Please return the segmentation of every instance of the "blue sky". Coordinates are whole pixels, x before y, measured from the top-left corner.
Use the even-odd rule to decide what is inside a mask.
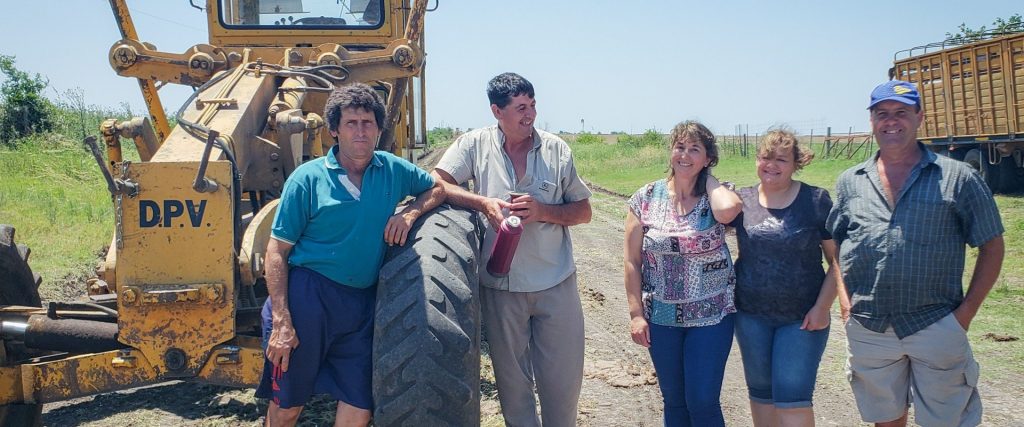
[[[589,132],[625,131],[637,133],[652,128],[664,131],[684,119],[701,119],[717,133],[732,133],[737,125],[747,125],[753,134],[776,124],[788,124],[801,133],[821,133],[827,125],[837,132],[868,129],[865,107],[871,88],[885,80],[895,52],[938,40],[962,23],[974,28],[1024,10],[1019,1],[844,1],[745,1],[723,2],[660,1],[441,0],[439,9],[426,15],[428,126],[479,127],[493,123],[484,90],[488,79],[503,71],[518,71],[536,86],[539,115],[535,126],[553,131],[580,131],[582,118]],[[18,68],[49,77],[52,97],[76,87],[84,92],[86,103],[116,108],[125,101],[140,115],[144,105],[135,80],[116,76],[106,60],[107,50],[120,38],[107,0],[69,0],[41,6],[43,2],[6,1],[4,23],[0,28],[0,54],[16,55]],[[207,40],[204,14],[190,7],[187,0],[128,0],[141,39],[155,44],[160,50],[178,53]],[[169,85],[160,91],[166,109],[176,109],[192,89]]]

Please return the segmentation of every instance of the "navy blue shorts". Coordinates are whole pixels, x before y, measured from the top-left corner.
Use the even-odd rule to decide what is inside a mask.
[[[294,267],[289,271],[288,292],[289,308],[299,344],[291,353],[288,372],[282,372],[266,358],[262,379],[256,391],[256,397],[273,399],[282,409],[305,405],[313,394],[327,394],[338,400],[362,409],[372,409],[372,338],[376,287],[361,289],[341,285],[309,269]],[[269,297],[262,310],[264,343],[269,339],[272,325],[271,304]]]

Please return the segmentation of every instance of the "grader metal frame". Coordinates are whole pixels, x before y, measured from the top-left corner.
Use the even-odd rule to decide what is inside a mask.
[[[164,52],[138,38],[125,0],[109,0],[123,38],[110,47],[109,60],[118,75],[137,78],[151,116],[119,122],[111,119],[100,125],[106,159],[90,136],[87,140],[105,177],[114,208],[115,228],[109,250],[89,288],[89,301],[40,305],[37,279],[27,265],[28,251],[14,242],[13,227],[0,229],[0,425],[38,424],[42,403],[179,379],[234,386],[254,386],[264,365],[260,340],[259,310],[265,294],[262,259],[279,193],[288,175],[302,162],[324,155],[333,143],[319,114],[333,85],[367,81],[387,99],[387,116],[378,148],[407,156],[425,137],[423,22],[428,0],[206,0],[210,44],[198,44],[179,54]],[[474,299],[479,239],[475,215],[445,207],[421,218],[405,247],[390,249],[380,279],[374,352],[375,424],[380,425],[476,424],[479,420],[479,313]],[[156,90],[165,83],[190,85],[197,89],[175,115],[172,129]],[[141,161],[124,160],[120,138],[132,138]],[[321,10],[332,10],[330,15],[314,16]]]

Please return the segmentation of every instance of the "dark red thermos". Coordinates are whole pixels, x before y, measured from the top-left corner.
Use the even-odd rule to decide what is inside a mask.
[[[504,277],[508,275],[510,268],[523,228],[520,218],[515,216],[509,216],[502,223],[499,228],[494,244],[491,257],[487,265],[487,269],[490,274],[497,277]]]

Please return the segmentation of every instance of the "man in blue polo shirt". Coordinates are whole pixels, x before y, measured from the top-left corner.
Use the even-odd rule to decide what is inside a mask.
[[[284,187],[265,258],[269,299],[263,310],[265,334],[269,329],[264,374],[256,395],[271,400],[267,418],[270,426],[293,425],[312,394],[329,394],[338,401],[335,425],[365,426],[369,422],[372,406],[371,378],[373,319],[378,271],[383,260],[385,245],[403,245],[416,218],[444,201],[444,188],[425,171],[387,152],[374,151],[384,119],[384,103],[371,87],[358,83],[334,89],[326,102],[325,115],[332,136],[337,142],[328,155],[303,164],[290,175]],[[398,202],[414,194],[416,199],[397,214],[392,215]]]

